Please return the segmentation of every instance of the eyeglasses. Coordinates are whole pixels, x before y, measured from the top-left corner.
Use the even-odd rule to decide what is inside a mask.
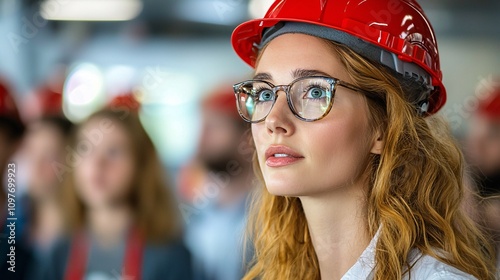
[[[274,85],[269,82],[261,80],[249,80],[235,84],[233,87],[237,101],[237,105],[240,116],[246,121],[252,123],[257,123],[263,121],[269,114],[277,99],[277,92],[281,90],[285,92],[288,105],[293,114],[299,119],[305,121],[310,122],[322,119],[329,113],[332,107],[335,93],[338,85],[354,91],[366,93],[361,88],[335,78],[320,76],[298,78],[288,85]]]

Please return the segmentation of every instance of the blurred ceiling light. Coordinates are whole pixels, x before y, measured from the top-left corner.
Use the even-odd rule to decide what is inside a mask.
[[[199,92],[199,85],[196,80],[191,74],[183,73],[159,67],[147,67],[142,75],[141,82],[133,91],[140,101],[142,103],[146,105],[151,104],[160,104],[168,106],[179,106],[191,103],[195,101]]]
[[[74,70],[69,76],[65,86],[65,90],[66,96],[69,102],[74,105],[85,105],[93,101],[96,97],[103,89],[103,78],[101,73],[99,69],[95,66],[91,64],[82,64],[77,67]]]
[[[249,5],[249,14],[251,18],[263,18],[265,14],[271,5],[274,1],[275,0],[250,0]]]
[[[141,0],[43,0],[40,7],[40,10],[42,17],[48,20],[73,21],[123,21],[130,20],[138,16],[142,10],[143,4]]]
[[[63,91],[63,112],[71,121],[78,121],[83,119],[104,102],[104,80],[101,70],[95,65],[88,63],[82,63],[74,68],[67,77]]]

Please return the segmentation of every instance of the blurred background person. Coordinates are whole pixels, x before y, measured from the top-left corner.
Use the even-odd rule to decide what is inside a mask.
[[[29,124],[27,130],[22,149],[22,156],[26,158],[28,177],[27,186],[27,192],[24,196],[23,207],[27,217],[23,235],[32,252],[34,259],[28,271],[31,279],[37,279],[56,240],[61,237],[63,230],[63,212],[60,202],[62,175],[58,174],[57,164],[64,164],[69,136],[73,124],[61,116],[46,116]]]
[[[466,139],[466,146],[465,151],[472,168],[473,178],[477,186],[479,193],[483,199],[479,203],[479,212],[477,216],[491,234],[491,236],[496,245],[498,266],[500,269],[500,78],[492,78],[481,82],[476,95],[478,96],[478,104],[477,109],[474,113]]]
[[[61,187],[64,175],[64,169],[59,168],[65,163],[70,134],[74,125],[62,115],[62,98],[61,91],[57,92],[45,90],[38,90],[34,96],[33,104],[36,109],[31,111],[26,131],[20,153],[18,157],[21,164],[26,188],[21,205],[26,217],[26,222],[22,236],[30,248],[33,259],[28,271],[28,279],[38,279],[44,268],[50,252],[56,240],[60,238],[63,231],[63,210],[61,206]]]
[[[202,103],[202,125],[197,156],[197,160],[205,170],[205,175],[198,185],[190,186],[192,190],[192,211],[183,212],[187,227],[187,241],[195,260],[196,280],[230,280],[241,279],[244,273],[243,256],[245,252],[243,239],[246,222],[246,200],[254,182],[251,164],[253,149],[248,141],[249,127],[239,116],[237,111],[233,92],[230,83],[221,86],[207,96]],[[189,176],[194,173],[185,173],[184,176]]]
[[[127,102],[131,98],[122,98],[109,109],[99,110],[78,126],[71,148],[71,162],[66,161],[68,176],[65,186],[65,214],[69,214],[67,222],[71,236],[56,246],[46,275],[47,279],[145,279],[191,279],[191,261],[190,254],[181,241],[181,227],[174,198],[168,186],[153,144],[140,123],[133,101]]]
[[[25,128],[23,123],[20,118],[18,110],[7,83],[2,79],[0,79],[0,184],[0,279],[24,279],[27,271],[27,267],[31,261],[30,253],[21,237],[24,217],[20,208],[18,207],[19,199],[17,188],[17,179],[19,175],[19,170],[16,162],[12,161],[12,157],[20,145]],[[9,197],[13,207],[8,206]],[[14,218],[17,220],[8,220],[8,218]],[[9,226],[14,222],[14,227]],[[10,272],[9,268],[15,270]]]

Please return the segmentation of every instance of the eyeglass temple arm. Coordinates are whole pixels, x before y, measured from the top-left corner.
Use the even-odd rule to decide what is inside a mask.
[[[365,90],[361,88],[346,82],[339,80],[337,80],[337,84],[344,87],[354,91],[359,92],[364,94],[368,97],[378,102],[380,102],[385,103],[385,99],[382,97],[378,95],[373,92]]]

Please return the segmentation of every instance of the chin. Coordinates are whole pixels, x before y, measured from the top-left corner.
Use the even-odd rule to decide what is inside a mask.
[[[302,192],[288,189],[280,189],[266,186],[269,193],[275,196],[292,197],[298,197],[303,195],[303,193]]]
[[[301,184],[296,180],[289,178],[285,179],[273,178],[268,178],[264,177],[265,184],[267,189],[270,194],[277,196],[288,196],[293,197],[305,195],[306,191],[305,184]]]

